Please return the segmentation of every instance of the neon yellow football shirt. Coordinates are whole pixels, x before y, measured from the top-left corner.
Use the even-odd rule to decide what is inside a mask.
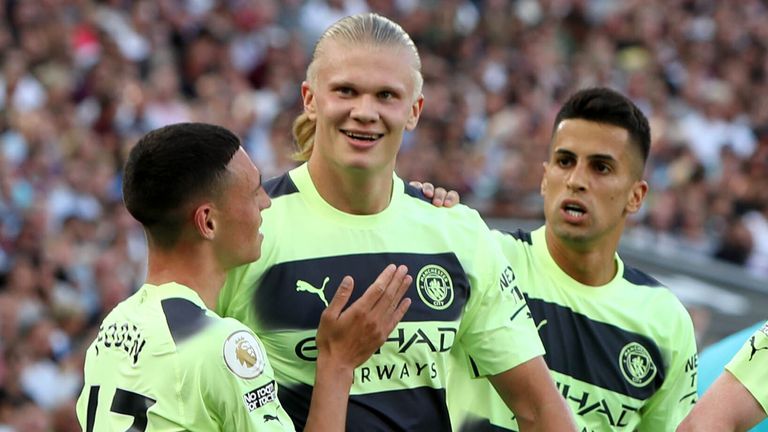
[[[515,281],[526,290],[525,295],[546,351],[545,359],[558,389],[573,412],[579,431],[673,431],[691,409],[696,399],[697,352],[692,321],[682,304],[668,289],[646,274],[627,265],[616,255],[616,277],[605,285],[598,287],[586,286],[574,280],[561,269],[548,252],[545,237],[545,227],[530,232],[495,233],[515,272]],[[463,380],[449,384],[449,406],[460,430],[519,430],[513,414],[488,383]]]
[[[449,209],[435,207],[417,191],[393,175],[393,192],[389,206],[379,214],[361,216],[344,213],[326,203],[313,185],[306,164],[264,184],[272,199],[272,207],[264,212],[262,257],[256,262],[231,272],[219,298],[218,311],[248,324],[264,343],[280,386],[280,399],[298,429],[306,422],[317,357],[315,338],[320,315],[332,298],[343,277],[349,273],[356,281],[352,301],[358,298],[388,264],[406,264],[414,280],[407,295],[413,301],[408,312],[377,354],[355,370],[348,412],[347,431],[399,430],[432,432],[451,430],[444,393],[453,355],[465,353],[473,358],[472,374],[483,377],[503,372],[544,352],[520,290],[510,281],[512,271],[491,233],[477,212],[462,205]]]
[[[726,365],[726,369],[738,379],[745,388],[749,391],[762,407],[765,412],[768,413],[768,321],[764,326],[755,332],[745,343],[730,362]]]
[[[158,286],[146,285],[111,311],[101,324],[97,338],[89,347],[86,354],[84,387],[77,403],[77,415],[84,432],[102,431],[294,431],[293,424],[277,400],[277,385],[263,347],[253,333],[242,324],[231,318],[222,318],[206,308],[197,293],[179,284],[171,283]]]

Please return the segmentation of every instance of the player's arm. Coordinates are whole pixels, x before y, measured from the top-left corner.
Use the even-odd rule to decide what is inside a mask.
[[[576,429],[568,407],[553,382],[543,357],[539,356],[525,362],[509,370],[496,375],[489,376],[490,381],[509,408],[514,412],[520,431],[572,431]]]
[[[505,403],[515,414],[520,431],[572,431],[576,430],[569,408],[555,386],[543,357],[544,349],[532,318],[519,281],[526,279],[518,276],[502,253],[494,237],[483,221],[479,220],[475,249],[476,255],[474,261],[478,265],[470,276],[471,285],[476,288],[466,305],[459,336],[464,350],[469,354],[472,377],[487,377]],[[522,266],[520,271],[527,271]]]
[[[460,197],[457,191],[453,190],[447,191],[444,188],[440,187],[435,188],[433,184],[426,182],[424,183],[416,181],[411,181],[409,184],[414,187],[421,189],[425,197],[432,199],[432,204],[437,207],[444,207],[448,208],[452,207],[460,202]]]
[[[345,277],[331,302],[321,316],[317,334],[318,357],[315,384],[305,431],[318,432],[341,431],[345,429],[349,392],[352,384],[354,368],[365,362],[383,343],[402,318],[410,305],[410,299],[403,297],[412,281],[405,266],[389,265],[379,276],[362,297],[345,310],[342,310],[350,298],[353,288],[353,281],[351,277]]]
[[[766,413],[754,397],[727,369],[717,379],[696,405],[677,430],[679,432],[709,432],[746,431],[766,417]]]

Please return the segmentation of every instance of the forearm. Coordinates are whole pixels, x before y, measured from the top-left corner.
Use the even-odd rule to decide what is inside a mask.
[[[552,398],[552,400],[544,401],[533,406],[528,406],[524,411],[519,408],[515,411],[515,417],[521,432],[538,431],[570,431],[574,430],[574,426],[566,404],[561,398]]]
[[[324,432],[345,431],[349,393],[353,379],[353,368],[342,366],[327,359],[321,354],[318,359],[315,380],[309,414],[304,432]]]
[[[747,431],[751,425],[755,425],[757,421],[751,421],[745,418],[741,418],[737,415],[734,415],[733,408],[730,403],[726,403],[720,408],[708,411],[703,405],[701,410],[694,409],[689,416],[687,416],[677,429],[677,432],[726,432]]]
[[[680,425],[676,430],[678,432],[718,432],[741,431],[747,430],[744,428],[735,428],[732,422],[723,418],[717,418],[695,417],[688,416]]]
[[[766,414],[752,395],[730,372],[725,371],[718,378],[712,386],[698,402],[677,430],[679,432],[716,432],[743,431],[747,430],[764,418]]]
[[[537,357],[510,370],[489,378],[499,394],[514,414],[521,432],[536,431],[575,431],[576,427],[574,423],[568,406],[557,390],[542,357]]]

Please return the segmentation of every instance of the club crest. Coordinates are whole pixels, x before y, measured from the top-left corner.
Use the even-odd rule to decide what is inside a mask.
[[[643,346],[636,342],[631,342],[623,347],[619,355],[619,365],[626,380],[632,385],[636,387],[643,387],[650,383],[656,375],[657,369],[648,350]]]
[[[417,291],[420,298],[427,306],[437,310],[443,310],[447,308],[452,304],[454,297],[453,283],[447,271],[441,267],[437,265],[430,264],[422,268],[417,275],[416,280]]]

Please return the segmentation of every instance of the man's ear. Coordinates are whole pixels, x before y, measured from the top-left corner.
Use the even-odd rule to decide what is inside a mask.
[[[415,102],[411,105],[411,112],[408,120],[406,124],[405,129],[409,131],[413,130],[417,126],[420,115],[423,109],[424,97],[423,95],[420,95]]]
[[[213,239],[215,235],[216,223],[214,216],[215,212],[213,206],[209,203],[205,203],[198,206],[195,210],[193,216],[193,223],[196,230],[201,237],[208,240]]]
[[[543,170],[542,179],[540,185],[540,193],[542,196],[545,194],[547,185],[547,172],[548,164],[546,161],[542,163]]]
[[[646,196],[649,189],[648,183],[643,180],[635,181],[630,191],[628,202],[624,210],[628,213],[635,213],[639,211]]]
[[[316,119],[316,110],[314,97],[314,93],[310,85],[307,81],[303,81],[301,87],[301,92],[304,110],[310,120],[315,121]]]

